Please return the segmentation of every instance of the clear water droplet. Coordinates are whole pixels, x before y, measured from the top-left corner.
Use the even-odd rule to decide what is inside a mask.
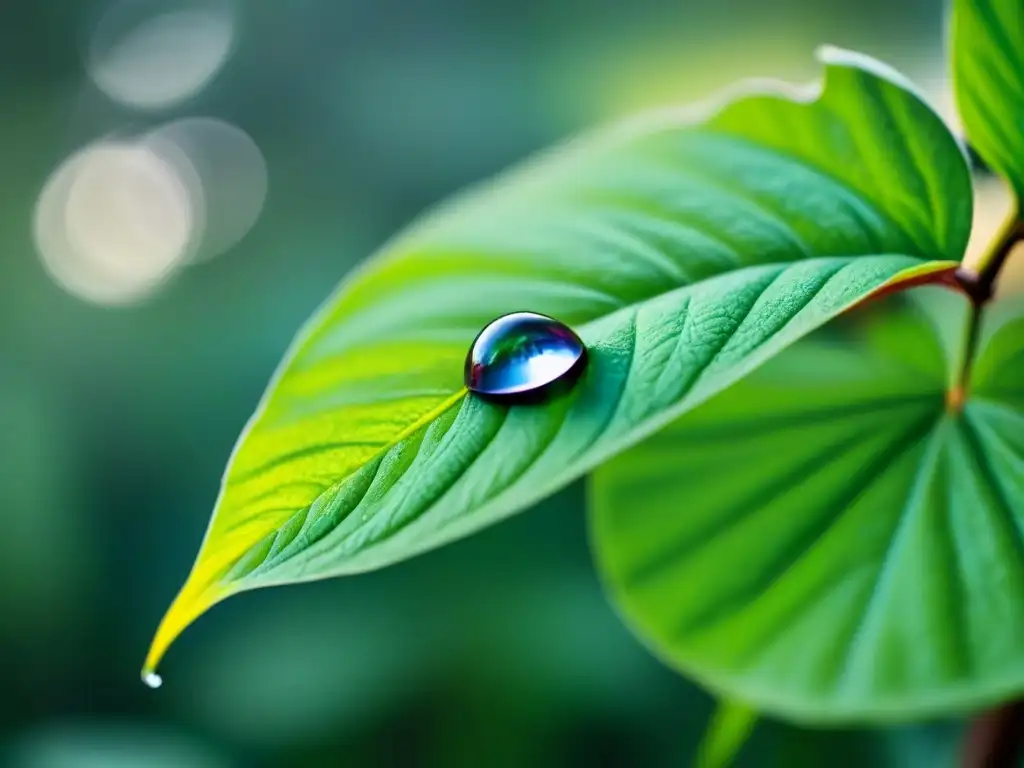
[[[142,680],[147,686],[153,689],[159,688],[162,684],[162,677],[153,671],[143,672]]]
[[[488,324],[475,339],[468,353],[465,366],[465,383],[468,389],[481,396],[506,402],[524,402],[537,401],[560,389],[571,387],[585,367],[587,358],[585,345],[568,326],[550,317],[530,312],[517,312],[500,317]]]

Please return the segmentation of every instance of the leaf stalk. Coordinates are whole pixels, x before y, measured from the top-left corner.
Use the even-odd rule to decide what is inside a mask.
[[[1002,707],[985,713],[974,720],[969,729],[962,756],[962,768],[1015,768],[1021,764],[1021,760],[1024,755],[1024,702],[1014,701]]]
[[[947,410],[954,413],[961,411],[965,401],[970,381],[972,366],[976,356],[980,327],[984,309],[994,296],[997,279],[1016,244],[1024,240],[1024,222],[1021,218],[1019,207],[1015,205],[975,267],[962,267],[957,270],[955,277],[960,287],[970,299],[971,305],[966,319],[953,382],[947,394]]]
[[[1024,222],[1021,218],[1019,207],[1015,204],[993,239],[975,267],[961,267],[957,272],[956,277],[961,287],[977,307],[989,302],[995,293],[995,285],[1000,273],[1015,245],[1024,239]]]
[[[1009,256],[1016,245],[1024,239],[1024,222],[1021,218],[1019,207],[1016,203],[975,269],[961,267],[956,274],[957,282],[971,300],[971,306],[966,320],[957,371],[957,379],[947,395],[947,409],[956,413],[962,409],[970,379],[971,369],[977,350],[980,326],[985,305],[993,298],[998,278]],[[961,764],[962,768],[1015,768],[1024,756],[1024,701],[1018,700],[979,715],[971,723],[965,744]]]

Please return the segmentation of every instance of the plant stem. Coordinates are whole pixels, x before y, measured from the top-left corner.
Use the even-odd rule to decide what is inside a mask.
[[[1017,243],[1024,239],[1024,222],[1021,218],[1019,209],[1014,206],[995,237],[975,268],[960,267],[956,274],[956,280],[972,302],[966,321],[953,382],[947,396],[947,408],[951,413],[960,411],[966,398],[972,366],[975,357],[983,308],[994,295],[996,281],[1008,257]]]
[[[976,305],[981,305],[990,300],[994,292],[995,283],[1004,264],[1016,244],[1024,239],[1024,222],[1021,218],[1019,208],[1015,205],[980,260],[976,268],[962,268],[957,271],[957,279],[963,289]]]
[[[1024,702],[1016,701],[986,713],[976,718],[969,729],[963,753],[962,768],[1018,768],[1024,755]]]
[[[970,380],[971,367],[976,353],[983,308],[994,295],[996,281],[1008,257],[1016,244],[1024,239],[1024,223],[1016,204],[975,269],[960,268],[956,275],[957,281],[971,300],[971,307],[966,321],[957,372],[957,378],[947,397],[947,407],[958,412],[963,405]],[[1024,758],[1024,700],[1017,700],[979,715],[971,723],[962,755],[962,768],[1018,768]]]
[[[982,305],[972,301],[965,322],[955,373],[956,377],[947,393],[946,402],[947,410],[951,413],[958,413],[963,407],[969,385],[973,361],[975,357],[983,309]]]

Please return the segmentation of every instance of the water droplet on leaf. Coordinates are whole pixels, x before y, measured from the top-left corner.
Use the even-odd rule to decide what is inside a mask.
[[[479,334],[469,350],[465,366],[465,382],[468,389],[481,396],[506,402],[525,402],[536,401],[574,383],[585,367],[587,357],[585,345],[569,327],[553,318],[530,312],[518,312],[503,316],[489,323]]]

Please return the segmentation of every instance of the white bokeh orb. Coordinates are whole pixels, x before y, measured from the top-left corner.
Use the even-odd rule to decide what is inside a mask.
[[[232,52],[235,36],[235,19],[232,5],[226,0],[189,0],[182,2],[124,0],[107,11],[97,26],[87,53],[86,69],[96,86],[113,100],[135,109],[152,110],[166,108],[184,101],[202,90],[223,67]]]
[[[196,210],[202,206],[171,164],[139,142],[103,140],[95,143],[66,159],[48,179],[37,201],[33,225],[34,240],[44,267],[58,284],[78,297],[94,303],[109,305],[130,304],[150,294],[188,260],[196,243]]]
[[[149,149],[177,169],[179,177],[191,187],[193,197],[203,199],[205,217],[201,243],[193,254],[200,260],[220,255],[238,243],[255,224],[262,210],[268,189],[268,173],[264,157],[254,140],[243,130],[222,120],[206,117],[191,117],[170,122],[150,132],[141,140]]]

